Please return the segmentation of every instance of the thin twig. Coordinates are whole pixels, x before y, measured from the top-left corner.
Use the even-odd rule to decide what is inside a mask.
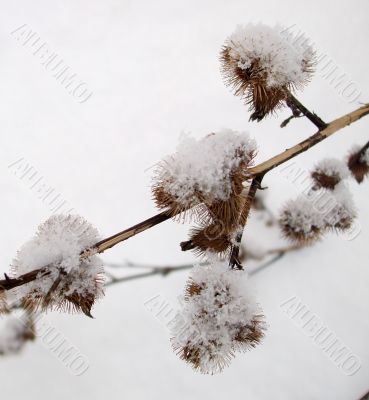
[[[345,127],[349,126],[350,124],[359,120],[363,117],[369,114],[369,104],[361,107],[354,111],[334,120],[328,124],[326,128],[317,132],[305,140],[279,154],[256,166],[249,169],[248,171],[251,176],[252,177],[260,173],[266,173],[304,152],[337,132]]]
[[[186,264],[181,266],[173,267],[153,267],[151,271],[131,275],[119,278],[115,277],[105,284],[105,286],[110,286],[114,284],[119,283],[130,281],[157,275],[166,276],[173,272],[176,272],[184,270],[191,269],[193,266],[193,264]]]
[[[293,113],[293,117],[297,117],[299,116],[298,112],[299,112],[310,120],[319,130],[323,129],[327,127],[327,125],[319,116],[314,113],[309,111],[299,100],[292,95],[292,93],[288,92],[287,94],[287,98],[286,103],[291,109]]]
[[[300,115],[294,115],[292,114],[291,116],[282,121],[282,123],[280,125],[281,128],[283,128],[287,126],[292,119],[303,117]]]
[[[257,191],[261,186],[261,184],[264,174],[261,173],[254,178],[253,179],[246,197],[243,208],[241,212],[239,223],[240,228],[237,234],[235,239],[235,243],[232,247],[229,264],[231,268],[237,267],[242,269],[242,266],[239,260],[239,251],[245,225],[246,225],[251,208],[253,202],[256,195]]]
[[[106,272],[110,280],[106,284],[105,286],[110,286],[116,283],[120,283],[124,282],[153,276],[158,275],[166,276],[173,272],[176,272],[193,268],[194,263],[181,265],[177,266],[154,266],[138,264],[131,262],[127,262],[120,264],[108,264],[107,267],[118,268],[124,268],[128,266],[130,268],[140,268],[149,269],[150,271],[145,272],[122,277],[117,277],[109,272]],[[277,255],[270,260],[249,272],[249,275],[252,275],[263,269],[282,257],[284,255],[290,252],[295,251],[304,247],[300,245],[293,245],[279,248],[273,248],[265,252],[264,259],[269,255]],[[200,265],[208,265],[205,261],[204,263],[200,263]]]
[[[194,264],[186,264],[175,267],[153,267],[151,271],[131,275],[119,278],[115,277],[105,284],[105,288],[116,284],[149,277],[160,275],[162,276],[166,276],[172,273],[190,269],[193,268]],[[255,275],[262,270],[270,266],[287,254],[287,251],[281,251],[275,255],[272,259],[268,260],[249,272],[249,276]],[[201,265],[207,265],[205,262]]]

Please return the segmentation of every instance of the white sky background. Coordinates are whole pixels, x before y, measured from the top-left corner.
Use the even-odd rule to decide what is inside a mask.
[[[258,140],[260,162],[315,132],[310,122],[299,119],[281,131],[279,124],[288,114],[287,110],[259,124],[247,122],[249,115],[242,103],[223,85],[219,71],[218,53],[223,41],[239,23],[255,22],[295,24],[316,43],[318,52],[327,54],[362,89],[361,101],[369,101],[369,87],[367,46],[369,4],[367,0],[344,2],[322,0],[300,1],[133,1],[94,0],[34,1],[0,0],[0,25],[1,60],[0,65],[1,132],[0,171],[1,271],[6,272],[19,246],[33,234],[38,224],[51,214],[27,183],[12,175],[7,166],[23,156],[39,173],[79,213],[95,225],[103,236],[110,235],[156,213],[150,194],[151,167],[163,156],[174,151],[180,132],[189,131],[198,137],[223,127],[249,131]],[[80,316],[49,314],[46,318],[90,359],[90,368],[82,377],[75,377],[38,342],[28,346],[20,356],[0,360],[0,398],[21,399],[64,399],[68,397],[83,399],[220,399],[226,396],[248,399],[356,399],[369,389],[369,321],[368,208],[369,184],[368,180],[360,186],[352,185],[362,227],[361,233],[354,241],[332,235],[315,247],[290,255],[252,279],[270,326],[263,344],[247,354],[239,355],[224,373],[213,377],[196,374],[171,352],[167,329],[146,310],[143,303],[158,293],[174,304],[184,285],[186,272],[163,278],[148,279],[112,287],[94,310],[95,320]],[[178,243],[186,238],[188,227],[169,221],[107,252],[103,259],[117,262],[127,259],[144,263],[177,264],[194,259],[193,254],[181,254]],[[354,376],[346,377],[278,306],[291,296],[298,296],[361,359],[362,367]],[[24,23],[33,29],[94,92],[85,104],[80,104],[45,70],[29,48],[23,47],[10,33]],[[299,98],[328,121],[359,106],[347,102],[329,83],[318,75]],[[341,132],[297,159],[300,166],[309,169],[315,161],[327,155],[343,157],[352,144],[367,142],[369,121],[364,119]],[[275,170],[265,180],[269,205],[275,213],[284,201],[296,195],[300,190]],[[247,235],[263,246],[264,237],[248,230]]]

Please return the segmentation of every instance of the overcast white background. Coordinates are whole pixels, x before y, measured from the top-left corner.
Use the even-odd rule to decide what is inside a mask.
[[[52,1],[0,0],[0,116],[1,120],[0,171],[1,271],[5,272],[20,245],[32,236],[38,224],[50,215],[50,210],[27,185],[9,170],[8,165],[23,157],[80,214],[95,225],[103,236],[110,235],[156,213],[150,194],[151,167],[163,156],[174,151],[180,132],[185,131],[199,137],[223,127],[249,131],[259,144],[258,161],[263,161],[315,132],[309,121],[297,120],[281,131],[279,124],[288,114],[287,110],[259,124],[249,122],[247,109],[223,84],[220,76],[218,56],[221,45],[237,24],[251,22],[295,24],[315,42],[319,53],[326,53],[362,89],[361,101],[369,101],[368,52],[368,1],[271,1],[178,1],[76,0]],[[48,314],[47,319],[90,359],[90,368],[82,377],[76,377],[39,342],[29,345],[20,356],[0,360],[0,397],[11,399],[159,399],[204,399],[241,398],[253,400],[274,399],[357,399],[369,389],[368,253],[369,227],[368,201],[369,185],[368,180],[360,186],[352,184],[362,230],[352,242],[333,234],[314,248],[291,254],[252,278],[269,325],[264,343],[251,352],[239,356],[221,375],[205,376],[195,373],[172,353],[167,330],[144,306],[145,301],[158,293],[174,304],[184,285],[186,272],[167,277],[142,280],[115,286],[107,290],[105,298],[94,309],[94,321],[82,316]],[[176,265],[194,259],[193,255],[180,253],[179,242],[186,238],[188,227],[169,221],[103,254],[104,260],[118,262],[127,259],[138,262]],[[291,296],[297,296],[360,357],[362,368],[353,376],[345,376],[281,309],[280,304]],[[21,45],[11,32],[25,23],[86,83],[94,95],[80,105],[40,63],[29,47]],[[349,102],[318,74],[298,98],[328,121],[359,106]],[[369,120],[363,119],[298,158],[301,167],[308,168],[325,155],[343,157],[354,143],[363,144],[368,140]],[[296,195],[299,189],[275,170],[265,180],[269,207],[276,213],[285,200]],[[263,245],[264,237],[249,229],[247,236]]]

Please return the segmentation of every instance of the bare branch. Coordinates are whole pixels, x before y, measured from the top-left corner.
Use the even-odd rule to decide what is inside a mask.
[[[287,94],[287,98],[286,103],[290,108],[292,110],[293,116],[291,117],[295,118],[301,116],[298,114],[301,114],[309,119],[319,130],[323,129],[327,127],[327,125],[319,116],[314,113],[310,111],[298,100],[291,94],[293,93],[288,92]]]

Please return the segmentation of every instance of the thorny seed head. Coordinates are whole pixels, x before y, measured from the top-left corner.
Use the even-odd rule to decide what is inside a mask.
[[[351,194],[345,183],[342,181],[335,185],[334,189],[311,189],[307,194],[301,195],[294,200],[287,202],[280,215],[279,224],[285,237],[301,245],[308,245],[319,239],[328,230],[333,230],[344,231],[350,229],[356,216],[356,211]]]
[[[359,146],[355,146],[350,153],[348,159],[348,167],[351,173],[354,178],[359,184],[363,181],[365,177],[369,175],[369,149],[363,152]]]
[[[219,373],[230,363],[234,356],[236,351],[245,351],[257,345],[264,335],[265,325],[258,306],[250,296],[249,291],[245,285],[246,272],[238,270],[231,270],[227,262],[211,260],[209,266],[195,266],[185,289],[183,309],[177,316],[173,329],[172,345],[177,355],[192,366],[197,371],[207,374]]]
[[[336,186],[336,185],[349,176],[349,171],[345,163],[340,160],[331,158],[327,158],[320,161],[315,167],[311,174],[314,184],[314,189],[318,189],[323,188],[333,190]]]
[[[279,218],[279,224],[283,234],[285,237],[293,242],[303,245],[308,245],[320,239],[324,226],[322,223],[320,216],[314,209],[310,200],[301,197],[295,200],[289,202],[284,207]]]
[[[236,30],[226,41],[220,53],[221,68],[225,83],[233,89],[235,95],[243,98],[252,112],[250,119],[259,121],[280,107],[287,100],[289,91],[301,88],[310,80],[314,70],[315,62],[315,54],[307,39],[301,36],[295,36],[286,29],[278,25],[273,28],[262,24],[248,24],[244,26],[238,26]]]
[[[174,155],[163,160],[158,166],[153,182],[152,191],[155,202],[159,209],[168,210],[174,217],[179,213],[187,211],[203,202],[207,208],[200,206],[191,210],[192,215],[202,220],[209,214],[212,221],[219,213],[222,220],[224,214],[231,218],[238,213],[239,201],[237,197],[242,191],[242,182],[247,178],[247,169],[251,164],[256,152],[255,142],[247,134],[228,130],[224,130],[217,133],[209,135],[200,140],[187,137],[183,139]]]
[[[13,273],[15,277],[36,269],[43,268],[36,280],[17,288],[17,293],[24,308],[31,311],[51,309],[55,309],[66,312],[82,312],[90,317],[91,309],[96,300],[103,296],[103,285],[104,279],[102,261],[91,251],[89,257],[80,257],[81,252],[93,246],[100,238],[95,228],[81,217],[69,215],[54,215],[40,226],[34,238],[29,241],[18,251],[17,256],[13,262]]]
[[[235,337],[235,341],[236,343],[234,347],[237,351],[241,351],[245,352],[257,346],[261,341],[264,335],[265,327],[265,323],[263,315],[255,315],[251,322],[247,324],[240,324],[238,331]]]
[[[209,252],[216,253],[222,255],[226,255],[230,248],[232,244],[231,240],[230,233],[222,223],[218,222],[219,223],[214,223],[204,227],[194,228],[191,231],[190,238],[193,248],[198,255],[204,256]]]

